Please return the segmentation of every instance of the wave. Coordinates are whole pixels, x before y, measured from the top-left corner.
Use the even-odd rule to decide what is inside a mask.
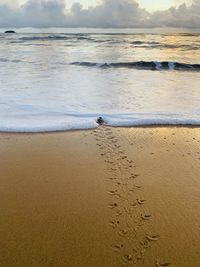
[[[66,40],[70,39],[70,38],[66,36],[62,36],[59,35],[55,36],[38,36],[22,37],[18,39],[21,41],[39,41],[54,40]]]
[[[135,62],[123,62],[109,63],[105,63],[85,62],[73,62],[69,64],[74,65],[86,67],[95,67],[104,69],[109,68],[129,68],[146,70],[170,70],[189,71],[200,71],[200,64],[191,64],[175,62],[164,61],[160,62],[154,61],[139,61]]]
[[[22,60],[16,59],[11,60],[6,58],[0,58],[0,63],[4,63],[8,62],[15,63],[19,63],[24,62]]]
[[[30,41],[55,41],[53,40],[57,41],[61,40],[61,41],[76,39],[74,40],[79,40],[94,41],[92,40],[94,39],[87,36],[79,35],[73,34],[75,35],[56,35],[40,36],[31,36],[21,37],[20,36],[19,41],[23,42]]]
[[[0,35],[0,38],[4,38],[10,41],[10,43],[16,43],[27,45],[37,45],[37,42],[44,42],[44,45],[46,45],[48,40],[50,42],[60,41],[74,43],[79,43],[86,42],[100,44],[116,45],[120,44],[129,45],[135,48],[154,49],[176,49],[191,50],[195,50],[199,49],[199,43],[194,44],[190,43],[190,44],[185,43],[179,44],[172,44],[158,41],[154,40],[150,40],[148,41],[143,39],[143,34],[141,38],[140,34],[130,34],[126,35],[118,34],[78,34],[70,34],[62,33],[52,34],[33,34],[23,35],[19,34],[15,35],[14,38],[7,35]],[[118,36],[118,38],[113,38],[113,36]],[[185,36],[184,34],[179,36]]]
[[[189,51],[198,50],[200,49],[200,46],[197,44],[196,46],[181,44],[183,45],[165,44],[157,42],[153,42],[133,41],[122,40],[102,39],[98,39],[87,37],[78,36],[74,37],[59,36],[50,36],[48,37],[22,37],[16,40],[10,40],[11,45],[12,44],[19,44],[29,46],[47,46],[51,43],[49,42],[61,41],[65,42],[68,44],[74,45],[74,44],[82,42],[88,42],[90,43],[106,45],[108,47],[112,47],[115,45],[130,45],[135,49],[139,48],[140,50],[141,48],[148,49],[178,49],[185,50]],[[45,41],[49,41],[48,43]]]
[[[195,46],[193,45],[179,44],[181,45],[175,44],[171,44],[156,42],[148,42],[138,41],[130,42],[130,44],[134,46],[134,48],[145,48],[154,49],[152,48],[161,49],[174,49],[191,50],[196,50],[200,49],[200,46],[198,45]]]
[[[73,41],[71,42],[83,41],[97,43],[110,43],[115,44],[126,43],[124,42],[126,41],[122,40],[104,39],[94,38],[88,35],[82,35],[74,34],[70,35],[64,34],[66,35],[57,35],[39,36],[31,36],[21,37],[17,40],[13,41],[13,40],[10,42],[15,43],[23,43],[30,42],[32,41],[34,46],[36,41]]]
[[[150,42],[140,41],[139,40],[137,41],[130,42],[130,44],[139,45],[145,44],[152,45],[159,45],[162,43],[153,41]]]
[[[198,32],[196,33],[172,33],[174,34],[170,33],[166,34],[161,34],[164,36],[176,36],[191,37],[196,37],[200,36],[200,33]]]
[[[0,122],[0,132],[48,132],[67,131],[71,130],[92,129],[98,127],[97,119],[101,116],[103,117],[105,127],[106,126],[119,127],[128,127],[151,126],[187,126],[200,127],[200,121],[199,114],[169,113],[128,113],[110,114],[88,113],[83,114],[83,113],[72,112],[66,113],[59,113],[59,112],[55,114],[39,114],[11,116],[7,116],[2,118]]]

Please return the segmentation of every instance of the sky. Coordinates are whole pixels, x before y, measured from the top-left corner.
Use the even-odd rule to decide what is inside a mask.
[[[97,27],[108,28],[112,27],[117,28],[138,28],[171,27],[200,28],[200,0],[115,0],[0,0],[0,28],[11,27]]]

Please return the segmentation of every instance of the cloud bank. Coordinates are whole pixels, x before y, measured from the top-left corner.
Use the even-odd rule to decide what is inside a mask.
[[[20,7],[11,8],[10,5],[0,4],[0,28],[17,27],[92,27],[107,28],[111,27],[118,28],[122,28],[165,27],[177,27],[200,28],[200,0],[193,0],[190,5],[182,4],[177,7],[172,7],[164,11],[157,11],[153,13],[150,13],[146,10],[140,7],[136,0],[103,0],[96,6],[85,8],[78,2],[73,4],[70,10],[67,11],[65,1],[63,0],[30,0]]]

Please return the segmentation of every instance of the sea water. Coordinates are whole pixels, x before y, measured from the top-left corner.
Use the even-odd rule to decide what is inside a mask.
[[[17,34],[4,34],[2,29],[0,35],[0,131],[23,132],[34,132],[57,131],[75,129],[84,129],[98,127],[96,121],[99,116],[103,117],[105,124],[113,126],[169,125],[200,125],[200,34],[196,32],[190,32],[186,30],[159,30],[155,32],[147,30],[77,29],[17,29]]]

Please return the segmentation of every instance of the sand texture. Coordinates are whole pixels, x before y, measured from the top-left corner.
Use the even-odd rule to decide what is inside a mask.
[[[130,266],[159,267],[163,266],[192,267],[200,266],[200,128],[112,128],[100,126],[97,130],[43,134],[0,134],[0,267],[7,267],[83,267],[123,267]]]

